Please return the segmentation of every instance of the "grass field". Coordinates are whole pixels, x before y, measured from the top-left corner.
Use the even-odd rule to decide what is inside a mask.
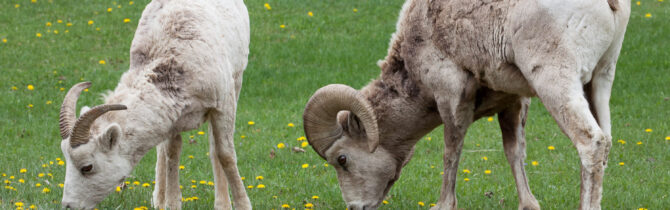
[[[300,210],[309,202],[317,209],[345,209],[334,171],[308,146],[305,153],[292,153],[289,148],[302,145],[297,139],[303,136],[301,117],[305,103],[316,89],[330,83],[343,83],[359,89],[380,73],[375,61],[384,57],[403,0],[275,1],[247,0],[251,22],[251,51],[239,105],[235,138],[239,169],[255,209],[281,209],[284,204]],[[39,209],[59,209],[65,169],[59,162],[62,155],[59,148],[58,111],[66,90],[79,81],[91,81],[94,86],[79,99],[79,106],[101,104],[100,92],[116,87],[118,78],[129,66],[129,48],[139,17],[147,1],[118,1],[0,0],[0,142],[0,181],[0,209],[35,206]],[[670,206],[670,44],[670,2],[659,0],[641,0],[639,6],[633,1],[633,8],[612,94],[613,145],[604,183],[602,209],[664,209]],[[576,151],[538,100],[533,100],[527,126],[527,170],[532,191],[544,209],[576,209],[579,201],[579,160]],[[517,209],[515,184],[502,149],[502,140],[496,120],[483,119],[476,122],[468,132],[460,165],[461,170],[468,169],[471,173],[459,173],[457,188],[459,207],[465,209]],[[382,209],[428,209],[431,203],[436,203],[440,193],[443,145],[441,128],[437,128],[417,144],[415,156],[389,194]],[[198,134],[203,128],[182,134],[196,143],[184,143],[182,161],[183,169],[180,174],[185,209],[212,209],[214,188],[206,183],[213,180],[209,159],[206,136]],[[135,169],[128,188],[113,193],[99,205],[99,209],[130,209],[143,206],[150,207],[155,154],[152,150]],[[281,143],[287,146],[281,150],[276,146]],[[271,158],[271,150],[277,155]]]

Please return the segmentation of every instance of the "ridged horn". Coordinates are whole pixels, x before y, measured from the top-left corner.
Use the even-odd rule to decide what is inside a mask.
[[[103,105],[99,105],[93,108],[82,115],[76,122],[72,131],[72,135],[70,139],[70,144],[73,149],[81,145],[85,144],[89,141],[90,133],[90,129],[93,122],[99,117],[105,113],[109,111],[120,110],[124,110],[128,108],[124,105],[118,104],[107,104]]]
[[[59,120],[60,132],[62,139],[66,139],[70,136],[73,127],[76,121],[76,104],[79,96],[83,90],[89,88],[92,84],[89,82],[82,82],[73,86],[67,93],[63,101],[61,108]]]
[[[379,144],[379,136],[376,118],[373,110],[365,97],[358,91],[348,86],[339,84],[331,84],[317,90],[307,103],[303,116],[305,134],[309,143],[320,156],[325,159],[325,153],[332,145],[335,141],[343,135],[342,127],[337,123],[337,114],[341,111],[349,111],[358,117],[365,128],[369,152],[373,152]]]

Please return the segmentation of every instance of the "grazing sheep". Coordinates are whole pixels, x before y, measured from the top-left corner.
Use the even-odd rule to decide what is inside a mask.
[[[318,90],[307,103],[303,117],[306,136],[315,151],[335,167],[344,199],[351,210],[376,209],[400,174],[402,167],[411,159],[414,146],[420,138],[439,125],[444,123],[444,174],[440,197],[434,209],[457,209],[457,200],[454,192],[459,159],[467,128],[477,119],[497,113],[502,132],[504,149],[516,182],[520,209],[540,209],[530,190],[524,168],[525,150],[525,136],[524,129],[530,97],[537,96],[553,116],[561,129],[573,141],[581,159],[581,183],[580,209],[600,209],[603,176],[611,143],[609,100],[615,69],[630,12],[630,2],[615,0],[500,0],[496,1],[446,0],[408,0],[404,5],[385,60],[379,62],[382,75],[359,91],[344,85],[328,85]]]
[[[75,117],[76,101],[82,90],[91,86],[88,82],[80,83],[71,88],[65,97],[60,113],[61,148],[67,164],[62,204],[64,208],[92,209],[124,180],[143,156],[152,148],[157,147],[156,182],[152,200],[154,208],[181,209],[181,193],[179,187],[179,159],[182,141],[179,133],[198,128],[204,121],[209,121],[209,133],[210,155],[215,178],[215,209],[231,209],[228,191],[230,186],[236,209],[250,209],[251,206],[239,174],[233,140],[236,107],[242,82],[242,74],[247,64],[249,37],[249,21],[246,7],[242,0],[210,0],[198,1],[176,0],[155,0],[148,4],[144,11],[131,46],[130,67],[123,75],[116,89],[105,97],[105,105],[82,109],[80,118]]]

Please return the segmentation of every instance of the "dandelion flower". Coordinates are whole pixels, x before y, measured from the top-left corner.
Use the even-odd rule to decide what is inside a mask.
[[[555,150],[555,147],[553,146],[548,146],[547,149],[550,150]]]
[[[51,27],[52,25],[52,23],[50,22],[46,22],[46,24],[45,24],[47,27]]]
[[[59,20],[58,18],[57,23],[59,23],[59,24],[63,22],[60,18]]]
[[[23,168],[22,169],[21,168],[19,172],[22,173],[26,173],[27,171],[27,169]]]
[[[97,31],[100,31],[100,28],[98,27],[97,26],[95,30]]]
[[[652,14],[650,13],[646,13],[645,16],[647,18],[651,18],[652,16]]]
[[[623,145],[626,144],[626,141],[619,139],[621,140],[616,141]]]
[[[3,43],[7,43],[7,39],[5,38],[3,38],[2,41]]]
[[[260,189],[265,188],[265,185],[263,184],[259,184],[255,187]]]
[[[180,165],[179,168],[180,170],[184,170],[185,168],[185,166],[184,165]]]
[[[248,125],[253,125],[256,123],[253,121],[248,121]]]
[[[23,179],[19,179],[18,182],[21,183],[25,183],[25,180]]]
[[[211,181],[209,181],[208,180],[207,185],[212,186],[216,185]]]
[[[388,204],[389,202],[387,200],[383,200],[382,203],[384,204]]]
[[[279,143],[278,145],[277,143],[277,148],[280,149],[281,149],[285,148],[285,144],[281,143]]]
[[[42,193],[49,193],[51,190],[50,189],[45,187],[44,189],[43,187]]]
[[[13,90],[17,90],[19,89],[15,86],[12,86],[11,89]]]
[[[19,8],[20,6],[20,4],[15,4],[14,6],[15,8]]]
[[[29,109],[30,108],[33,108],[33,104],[28,104]]]
[[[301,143],[301,147],[303,147],[303,148],[309,145],[310,144],[306,141],[304,141]]]
[[[122,21],[125,23],[128,23],[132,21],[128,18],[126,18]]]
[[[623,162],[619,162],[620,167],[621,166],[625,165],[625,163]]]
[[[641,3],[642,2],[638,1],[637,0],[636,5],[640,6],[638,5],[641,5]]]
[[[36,206],[33,204],[29,206],[29,209],[36,209]],[[32,0],[34,1],[36,0]]]
[[[59,89],[60,91],[64,91],[66,89],[64,87],[60,87]]]
[[[305,208],[311,208],[315,206],[311,203],[307,203],[303,206],[305,206]]]
[[[194,156],[193,155],[189,155],[188,158],[190,159],[194,159]]]
[[[140,185],[140,182],[138,181],[134,181],[133,184],[136,185]]]
[[[467,169],[462,170],[463,173],[467,173],[467,174],[471,173],[471,171]]]
[[[319,199],[319,196],[315,195],[311,197],[313,198],[311,199]]]
[[[57,30],[52,31],[55,33],[53,34],[58,34],[60,32]]]
[[[133,5],[134,3],[135,2],[131,1],[130,0],[129,5]]]
[[[39,172],[38,177],[44,177],[45,174],[44,173],[40,173]]]
[[[240,138],[243,139],[247,137],[245,135],[241,135]]]
[[[328,167],[330,165],[328,163],[324,163],[323,165],[324,167]]]
[[[638,140],[637,145],[642,145],[643,144],[640,140],[639,142]]]
[[[31,3],[36,3],[38,1],[36,0],[31,0]]]
[[[293,127],[296,126],[292,123],[288,123],[287,127],[288,126],[289,127]],[[279,27],[283,28],[286,26],[282,25]]]
[[[36,33],[36,37],[42,37],[42,34],[40,33]]]
[[[355,8],[353,8],[353,12],[357,12],[359,11]]]
[[[290,208],[290,205],[288,204],[282,204],[282,206],[280,207],[285,208]]]
[[[88,25],[90,25],[94,24],[94,21],[93,20],[89,20],[88,23]]]
[[[423,207],[424,206],[425,206],[424,202],[420,201],[419,200],[418,205]]]
[[[465,183],[466,182],[470,181],[470,179],[468,178],[464,178]]]
[[[113,9],[111,8],[107,8],[107,12],[112,12]]]
[[[148,183],[144,183],[143,182],[142,187],[146,187],[145,188],[150,186],[150,184]]]
[[[532,161],[531,165],[532,164],[534,166],[538,166],[539,165],[538,161]]]
[[[69,21],[66,25],[67,27],[71,27],[73,24],[70,22]]]
[[[37,183],[36,182],[35,187],[41,187],[41,183]]]
[[[197,186],[195,185],[191,185],[192,190],[193,189],[197,188]]]
[[[485,156],[484,156],[480,159],[486,161],[489,159]]]
[[[104,65],[106,64],[106,61],[105,60],[101,60],[100,59],[99,64]]]
[[[244,182],[245,178],[246,177],[241,177],[241,181],[242,179]]]
[[[306,137],[304,136],[300,136],[302,137],[297,138],[297,141],[301,141],[306,140]]]
[[[488,122],[492,122],[494,120],[493,117],[488,117],[487,120]]]
[[[310,10],[308,13],[308,16],[312,17],[313,15],[313,14]]]
[[[200,131],[196,134],[200,135],[204,135],[206,133],[204,131]]]
[[[487,174],[491,174],[491,170],[485,170],[485,172],[483,173]]]
[[[644,132],[650,132],[654,131],[650,128],[648,128],[644,130],[646,131]]]
[[[15,205],[17,207],[23,207],[24,204],[21,202],[16,202]]]
[[[305,163],[304,165],[303,163],[301,167],[304,168],[308,168],[309,166],[309,164]]]
[[[258,180],[262,180],[265,178],[262,176],[258,176],[254,179]]]
[[[251,189],[255,187],[252,185],[247,186],[248,189]]]
[[[63,189],[64,185],[63,183],[59,183],[58,185],[61,189],[62,187]]]
[[[666,136],[665,139],[666,140],[670,140],[670,136]]]
[[[270,5],[268,4],[270,3],[265,3],[264,6],[267,10],[271,10],[272,9]]]

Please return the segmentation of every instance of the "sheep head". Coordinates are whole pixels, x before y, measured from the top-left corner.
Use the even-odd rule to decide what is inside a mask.
[[[344,199],[349,209],[374,209],[378,207],[394,182],[398,177],[401,165],[395,161],[390,152],[382,147],[377,148],[380,143],[376,117],[372,108],[364,95],[350,86],[335,84],[326,86],[316,91],[307,104],[303,116],[305,133],[309,143],[316,152],[336,169],[339,183]]]
[[[108,111],[119,110],[125,110],[126,106],[118,104],[101,105],[91,108],[83,107],[78,120],[75,115],[76,103],[81,91],[91,86],[91,82],[84,82],[75,85],[67,93],[61,107],[60,117],[61,147],[66,163],[66,171],[62,204],[64,208],[92,209],[130,174],[132,167],[128,157],[120,155],[118,144],[122,137],[121,127],[115,123],[111,123],[98,133],[91,132],[91,127],[94,121]]]

